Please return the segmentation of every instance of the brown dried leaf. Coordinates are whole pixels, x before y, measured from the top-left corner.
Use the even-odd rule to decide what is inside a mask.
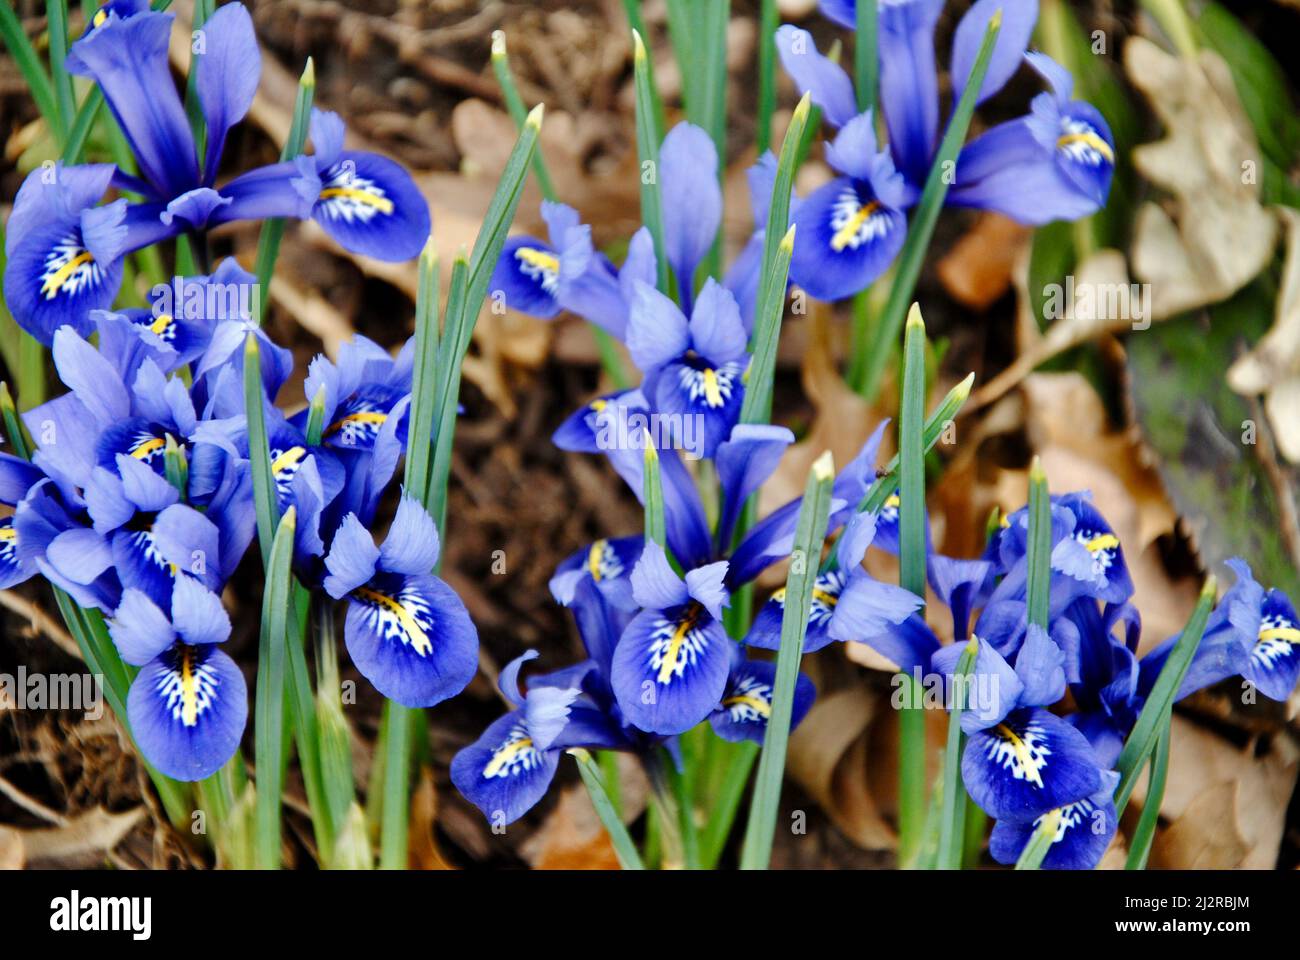
[[[1152,317],[1159,319],[1227,298],[1259,273],[1270,260],[1278,232],[1275,216],[1259,204],[1257,178],[1244,173],[1261,168],[1259,153],[1225,61],[1215,53],[1203,50],[1195,60],[1173,56],[1143,37],[1131,37],[1125,46],[1124,59],[1128,77],[1145,95],[1166,127],[1166,139],[1134,149],[1133,162],[1141,174],[1174,196],[1174,218],[1154,203],[1145,203],[1138,213],[1132,252],[1134,274],[1152,285]]]
[[[146,807],[140,806],[123,813],[110,813],[100,806],[71,818],[60,827],[23,831],[23,841],[28,862],[49,861],[61,866],[84,865],[112,850],[146,815]]]
[[[420,771],[419,779],[412,794],[408,851],[411,868],[425,870],[446,870],[453,869],[443,856],[438,846],[434,829],[438,812],[437,795],[431,769],[425,765]]]
[[[896,834],[880,814],[868,785],[868,730],[877,714],[877,696],[859,686],[837,691],[817,699],[812,709],[792,735],[786,771],[827,813],[837,828],[856,845],[870,850],[894,849],[897,842]],[[871,763],[871,768],[880,769],[880,763]]]
[[[997,213],[985,213],[978,218],[973,226],[937,264],[938,276],[945,289],[954,299],[975,310],[986,310],[1011,287],[1013,270],[1033,231]]]
[[[0,824],[0,870],[19,870],[24,867],[26,860],[23,835],[19,830]]]
[[[561,791],[559,801],[538,830],[521,846],[521,853],[534,869],[581,870],[618,870],[620,866],[612,844],[592,805],[585,788],[575,784]]]

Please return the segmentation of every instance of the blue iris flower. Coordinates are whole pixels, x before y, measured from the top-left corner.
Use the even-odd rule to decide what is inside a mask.
[[[200,232],[234,220],[276,217],[313,218],[345,249],[395,262],[417,256],[429,233],[428,207],[406,171],[386,158],[342,149],[343,127],[337,116],[315,110],[310,128],[316,154],[246,172],[218,189],[214,185],[228,131],[243,118],[252,102],[260,74],[260,54],[248,12],[239,2],[220,6],[203,26],[204,49],[196,55],[196,89],[206,125],[206,152],[200,157],[182,101],[171,79],[168,51],[173,15],[153,11],[143,2],[118,2],[98,10],[85,34],[71,46],[67,60],[68,71],[95,81],[137,159],[141,175],[131,176],[111,165],[42,168],[30,174],[19,191],[7,229],[6,299],[21,326],[45,344],[64,323],[87,333],[87,311],[109,307],[121,282],[123,255],[181,233]],[[132,205],[122,198],[98,207],[110,187],[135,193],[143,200]]]
[[[218,596],[191,577],[180,575],[170,603],[161,607],[145,593],[128,587],[109,624],[110,635],[124,661],[141,668],[128,693],[127,714],[133,738],[146,759],[164,774],[180,781],[199,781],[218,771],[237,749],[247,720],[248,702],[246,683],[236,663],[217,646],[230,636],[231,624]]]
[[[874,645],[885,656],[897,655],[898,647],[891,640],[899,626],[921,607],[922,599],[899,586],[875,580],[863,567],[862,562],[875,534],[877,516],[864,512],[852,514],[836,546],[837,563],[833,568],[819,574],[815,583],[803,649],[806,654],[820,649],[834,640],[863,642]],[[760,608],[745,642],[752,647],[779,650],[781,627],[785,605],[785,590],[780,589]],[[903,661],[895,661],[901,670],[910,670],[920,659],[909,656]]]
[[[461,600],[446,583],[432,573],[441,549],[436,526],[420,503],[404,495],[383,545],[376,548],[371,535],[355,514],[349,514],[335,533],[325,563],[329,572],[323,587],[334,599],[348,599],[344,642],[357,669],[384,695],[408,707],[429,707],[459,693],[476,674],[478,659],[478,633]]]
[[[39,572],[32,555],[21,548],[20,532],[14,523],[14,517],[10,515],[0,518],[0,589],[8,589],[23,582]],[[33,487],[46,480],[44,472],[23,459],[7,453],[0,453],[0,503],[10,507],[15,507],[24,500]]]
[[[998,211],[1022,223],[1037,225],[1057,220],[1074,220],[1097,211],[1106,202],[1114,166],[1114,142],[1106,121],[1092,105],[1073,99],[1070,74],[1044,54],[1026,51],[1038,13],[1037,0],[977,0],[957,24],[950,61],[953,103],[959,98],[992,16],[1001,10],[1001,28],[976,103],[997,94],[1025,60],[1047,80],[1052,91],[1034,98],[1028,115],[993,128],[968,143],[957,158],[948,204]],[[854,192],[821,188],[818,206],[800,216],[791,275],[810,295],[832,300],[864,289],[894,257],[905,229],[900,212],[916,202],[937,154],[941,129],[934,35],[943,0],[890,0],[879,4],[880,106],[888,133],[892,166],[873,160],[875,138],[836,143],[831,165],[857,179]],[[810,93],[829,124],[846,131],[854,124],[871,125],[857,110],[852,81],[842,67],[818,52],[810,34],[787,24],[775,36],[781,61],[800,91]],[[855,27],[854,0],[822,0],[821,11],[841,25]],[[885,196],[862,185],[862,171],[896,171],[900,176]],[[847,246],[851,227],[858,227],[858,245]],[[846,169],[846,159],[858,169]]]
[[[720,703],[709,715],[709,721],[716,735],[730,742],[752,741],[761,745],[764,740],[771,711],[775,684],[776,666],[774,662],[747,659],[739,644],[732,647],[732,664]],[[811,708],[815,695],[815,687],[809,678],[801,672],[796,681],[792,705],[791,730],[795,729]]]

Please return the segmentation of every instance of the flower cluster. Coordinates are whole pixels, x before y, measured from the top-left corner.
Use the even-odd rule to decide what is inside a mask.
[[[154,289],[152,309],[111,310],[126,253],[182,232],[195,236],[230,219],[312,216],[344,247],[387,259],[404,260],[418,252],[430,231],[427,205],[404,170],[385,158],[342,150],[343,128],[335,115],[316,112],[311,123],[315,155],[247,172],[219,188],[213,186],[226,133],[247,112],[261,68],[249,16],[240,4],[225,4],[206,22],[195,76],[208,136],[201,169],[193,135],[167,66],[167,41],[173,18],[125,0],[100,8],[69,56],[69,68],[96,81],[140,163],[139,178],[110,165],[58,167],[49,180],[38,170],[24,182],[9,222],[6,291],[15,315],[27,330],[52,346],[54,365],[68,392],[22,415],[34,447],[30,459],[0,453],[0,501],[14,508],[0,523],[0,588],[41,575],[86,610],[101,611],[121,659],[139,669],[130,688],[126,718],[144,757],[165,775],[190,782],[213,774],[237,751],[248,713],[246,680],[220,646],[232,629],[219,595],[247,553],[257,524],[246,397],[260,395],[277,510],[295,512],[293,570],[316,604],[347,601],[345,641],[356,667],[385,695],[407,706],[429,706],[463,690],[477,667],[477,633],[460,599],[434,572],[440,548],[436,527],[420,503],[403,496],[382,546],[370,537],[382,496],[406,449],[414,344],[409,341],[396,357],[360,335],[342,345],[336,359],[313,359],[304,386],[313,408],[286,417],[273,402],[293,371],[292,355],[266,337],[253,316],[258,280],[229,258],[208,275],[179,277]],[[260,389],[244,385],[247,343],[260,357]],[[144,198],[96,205],[110,186]]]
[[[931,553],[929,567],[931,587],[951,609],[955,642],[944,647],[917,615],[894,630],[891,645],[923,643],[934,648],[929,669],[948,680],[950,701],[958,659],[966,648],[975,651],[972,669],[964,681],[966,707],[959,722],[969,738],[961,759],[961,779],[974,802],[995,819],[989,849],[998,862],[1014,863],[1034,833],[1048,821],[1056,833],[1043,863],[1046,868],[1091,869],[1101,860],[1117,827],[1113,794],[1119,778],[1114,765],[1178,637],[1172,637],[1143,656],[1137,656],[1141,626],[1122,544],[1086,493],[1052,497],[1050,600],[1047,628],[1029,622],[1026,608],[1028,515],[1023,509],[1007,517],[980,559],[963,562]],[[1293,606],[1281,592],[1260,587],[1243,561],[1231,560],[1237,580],[1211,615],[1177,699],[1238,673],[1269,698],[1286,700],[1300,676],[1300,629]]]
[[[792,212],[797,232],[790,279],[818,299],[837,300],[862,290],[886,270],[903,244],[907,228],[905,211],[917,202],[937,156],[941,130],[934,33],[944,0],[882,0],[878,7],[880,108],[889,137],[888,150],[878,148],[872,111],[859,112],[852,81],[841,66],[818,52],[810,34],[789,24],[778,29],[775,40],[782,65],[801,91],[810,94],[826,122],[839,131],[825,158],[840,175],[804,199]],[[1025,60],[1045,79],[1051,90],[1034,98],[1027,115],[995,126],[965,145],[956,159],[946,199],[948,204],[996,211],[1030,226],[1085,217],[1105,205],[1114,168],[1114,144],[1107,122],[1091,104],[1073,99],[1070,73],[1042,53],[1026,50],[1038,15],[1038,0],[977,0],[956,26],[950,60],[953,103],[960,99],[990,22],[1000,10],[1000,28],[976,104],[998,93]],[[855,0],[821,0],[822,13],[841,25],[855,28]]]
[[[29,175],[18,192],[7,228],[4,285],[8,306],[20,326],[46,345],[61,326],[70,325],[83,336],[94,328],[89,312],[111,306],[122,280],[125,255],[181,234],[198,234],[227,222],[280,217],[315,220],[341,247],[383,260],[400,261],[416,257],[430,232],[429,209],[407,172],[393,161],[374,154],[343,149],[344,127],[337,114],[313,110],[310,133],[314,154],[249,170],[216,187],[223,149],[230,131],[246,115],[257,89],[262,63],[250,16],[240,2],[221,5],[195,35],[195,90],[206,128],[206,147],[201,152],[170,72],[167,54],[174,15],[151,10],[147,0],[114,0],[99,9],[67,55],[67,69],[96,83],[138,162],[138,175],[111,164],[47,165]],[[138,202],[120,198],[100,204],[111,189],[135,194]]]

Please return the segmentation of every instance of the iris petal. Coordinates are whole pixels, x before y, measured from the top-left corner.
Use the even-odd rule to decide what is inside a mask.
[[[429,707],[459,693],[476,673],[478,660],[478,634],[460,598],[447,584],[433,575],[401,576],[381,573],[364,585],[351,591],[345,626],[345,642],[356,667],[384,696],[410,707]]]
[[[813,297],[826,301],[838,300],[862,290],[887,269],[901,247],[906,234],[906,219],[901,212],[882,203],[874,194],[869,181],[839,178],[823,186],[803,201],[793,217],[796,228],[795,246],[790,267],[791,279]]]
[[[238,748],[247,717],[247,689],[242,673],[231,658],[211,645],[193,646],[178,643],[144,667],[134,681],[128,694],[127,711],[133,737],[146,758],[164,774],[180,781],[202,780],[219,770]]]
[[[391,262],[404,261],[418,256],[429,236],[431,221],[427,203],[407,171],[390,159],[371,153],[343,151],[332,166],[320,172],[321,192],[311,215],[341,246],[352,252]]]
[[[514,711],[493,722],[474,743],[458,752],[451,762],[450,776],[457,789],[495,825],[503,826],[515,821],[540,801],[552,781],[558,762],[559,750],[538,750],[532,741],[520,711]]]

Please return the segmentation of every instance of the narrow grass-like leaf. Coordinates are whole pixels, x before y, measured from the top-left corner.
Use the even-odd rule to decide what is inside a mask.
[[[644,866],[634,843],[611,801],[602,772],[586,749],[575,748],[568,751],[569,755],[573,756],[597,814],[610,838],[621,867],[626,870],[643,870]]]
[[[14,402],[7,383],[0,382],[0,418],[3,424],[4,435],[15,455],[25,460],[30,460],[30,450],[22,423],[18,417]]]
[[[855,83],[858,111],[862,112],[875,107],[879,72],[877,37],[878,27],[877,0],[858,0],[855,4]]]
[[[439,285],[438,263],[432,237],[430,237],[419,259],[415,319],[415,353],[413,363],[411,402],[408,418],[408,449],[405,467],[405,489],[408,494],[422,503],[426,502],[431,457],[438,375],[437,365],[439,340],[438,317]]]
[[[326,399],[326,391],[323,384],[311,400],[308,409],[308,417],[304,433],[308,446],[313,447],[320,445],[324,430],[324,415]]]
[[[258,868],[278,869],[280,865],[280,817],[284,772],[283,765],[286,671],[292,601],[291,564],[293,553],[296,516],[295,508],[291,506],[278,523],[266,573],[262,610],[255,703],[255,722],[254,735],[257,784],[255,840]]]
[[[652,114],[656,129],[663,131],[666,127],[666,113],[655,79],[653,59],[648,59],[644,65],[651,97]],[[640,8],[641,4],[640,0],[623,0],[623,5],[628,21],[630,31],[646,38],[648,34]]]
[[[380,844],[380,868],[387,870],[407,869],[409,859],[409,786],[410,782],[412,726],[416,717],[423,717],[422,711],[386,699],[384,704],[385,736],[380,742],[383,753],[383,784]]]
[[[642,221],[649,231],[654,244],[657,262],[657,282],[659,290],[667,295],[671,293],[671,273],[667,259],[664,238],[662,203],[659,181],[659,149],[662,137],[662,126],[654,105],[658,95],[652,84],[648,55],[640,31],[633,29],[634,58],[635,121],[640,177],[640,194]]]
[[[1131,839],[1129,853],[1125,866],[1125,870],[1145,870],[1159,819],[1160,810],[1167,782],[1170,750],[1170,718],[1168,714],[1164,719],[1149,767],[1150,772],[1147,791],[1139,821]]]
[[[290,129],[280,157],[281,161],[291,160],[303,153],[309,133],[311,109],[314,98],[316,82],[314,61],[309,57],[299,81]],[[258,278],[259,292],[256,321],[260,323],[264,315],[269,299],[269,288],[285,227],[284,218],[271,218],[264,222],[259,237],[254,272]]]
[[[1058,807],[1041,816],[1038,826],[1032,834],[1015,865],[1015,870],[1038,870],[1054,842],[1063,811]]]
[[[316,699],[312,686],[304,648],[305,624],[301,618],[309,614],[312,600],[310,591],[294,580],[291,594],[293,615],[289,621],[301,625],[286,636],[287,658],[287,689],[293,724],[293,731],[320,863],[325,864],[332,861],[336,827],[323,785],[319,726],[317,718]]]
[[[184,448],[168,433],[165,439],[164,456],[165,478],[179,493],[183,501],[186,497],[188,489],[188,468],[187,459]]]
[[[660,461],[658,452],[648,431],[644,437],[643,496],[644,500],[645,538],[647,543],[653,542],[666,548],[666,525]]]
[[[757,109],[756,148],[760,157],[770,148],[772,132],[772,118],[774,114],[776,81],[775,77],[776,49],[774,37],[779,21],[776,0],[761,0],[758,55],[759,84]]]
[[[0,0],[0,35],[23,76],[40,113],[57,137],[61,137],[59,118],[59,109],[50,76],[44,68],[13,7],[11,0]]]
[[[893,346],[896,342],[941,210],[950,184],[952,170],[963,144],[1001,25],[1000,10],[991,20],[961,97],[954,109],[927,180],[895,268],[895,278],[877,331],[880,339],[867,354],[862,381],[853,385],[867,401],[873,401],[878,393]]]
[[[1135,785],[1137,775],[1150,756],[1171,712],[1173,702],[1195,655],[1215,601],[1217,582],[1211,575],[1205,583],[1193,612],[1167,659],[1115,765],[1121,777],[1115,793],[1116,817],[1122,816]]]
[[[1051,506],[1047,480],[1039,458],[1035,455],[1029,474],[1027,561],[1027,580],[1026,589],[1028,622],[1046,630],[1050,605],[1050,591],[1052,536]]]
[[[751,771],[759,755],[760,746],[747,740],[737,744],[731,744],[731,758],[723,774],[719,792],[710,811],[700,838],[700,862],[703,869],[715,869],[731,833],[731,829]]]
[[[510,69],[505,32],[498,30],[492,33],[491,61],[493,70],[502,92],[507,110],[518,130],[522,131],[527,119],[528,110],[519,92]],[[549,200],[555,200],[557,195],[541,152],[537,150],[533,159],[533,169],[544,197]]]
[[[199,54],[195,53],[191,43],[191,57],[189,70],[186,79],[186,86],[184,102],[185,109],[195,143],[197,157],[201,164],[205,156],[206,142],[206,124],[197,90]],[[193,7],[192,24],[192,31],[197,34],[215,10],[215,0],[195,0]]]
[[[775,830],[796,686],[817,569],[829,515],[834,466],[828,450],[815,461],[810,471],[798,517],[789,574],[787,578],[784,609],[771,708],[754,787],[740,863],[742,869],[766,869],[769,864]]]
[[[921,598],[925,597],[927,563],[924,464],[925,330],[919,307],[913,303],[907,323],[904,347],[904,367],[898,436],[899,460],[899,542],[900,586]],[[898,711],[899,750],[898,855],[900,864],[910,867],[919,850],[926,812],[925,767],[925,715],[919,698],[912,697],[912,705]],[[901,682],[918,695],[914,678],[904,675]],[[945,820],[944,827],[952,829],[954,824]]]
[[[508,160],[477,237],[459,289],[454,265],[442,340],[438,348],[439,391],[435,408],[436,435],[430,483],[426,504],[441,530],[445,509],[446,486],[450,475],[451,453],[463,363],[492,274],[499,259],[518,205],[537,144],[544,113],[544,106],[539,104],[530,112]]]
[[[60,143],[66,143],[67,135],[74,118],[75,104],[71,77],[66,70],[65,63],[69,43],[68,22],[68,0],[47,0],[47,20],[51,79],[57,111],[57,136]]]
[[[249,444],[249,454],[258,536],[265,568],[269,570],[272,545],[279,519],[278,502],[270,458],[265,422],[264,397],[259,348],[255,335],[251,333],[246,337],[244,355],[244,394]]]
[[[321,778],[331,821],[336,831],[336,849],[343,842],[344,824],[355,799],[349,728],[342,705],[333,605],[323,598],[317,605],[316,616],[317,628],[316,661],[317,677],[316,710],[321,768]]]
[[[967,679],[973,666],[978,649],[978,641],[972,638],[960,656],[952,679],[952,701],[943,767],[938,849],[934,866],[939,869],[959,869],[962,864],[967,813],[964,801],[965,795],[960,768],[964,737],[960,721],[966,706]]]

